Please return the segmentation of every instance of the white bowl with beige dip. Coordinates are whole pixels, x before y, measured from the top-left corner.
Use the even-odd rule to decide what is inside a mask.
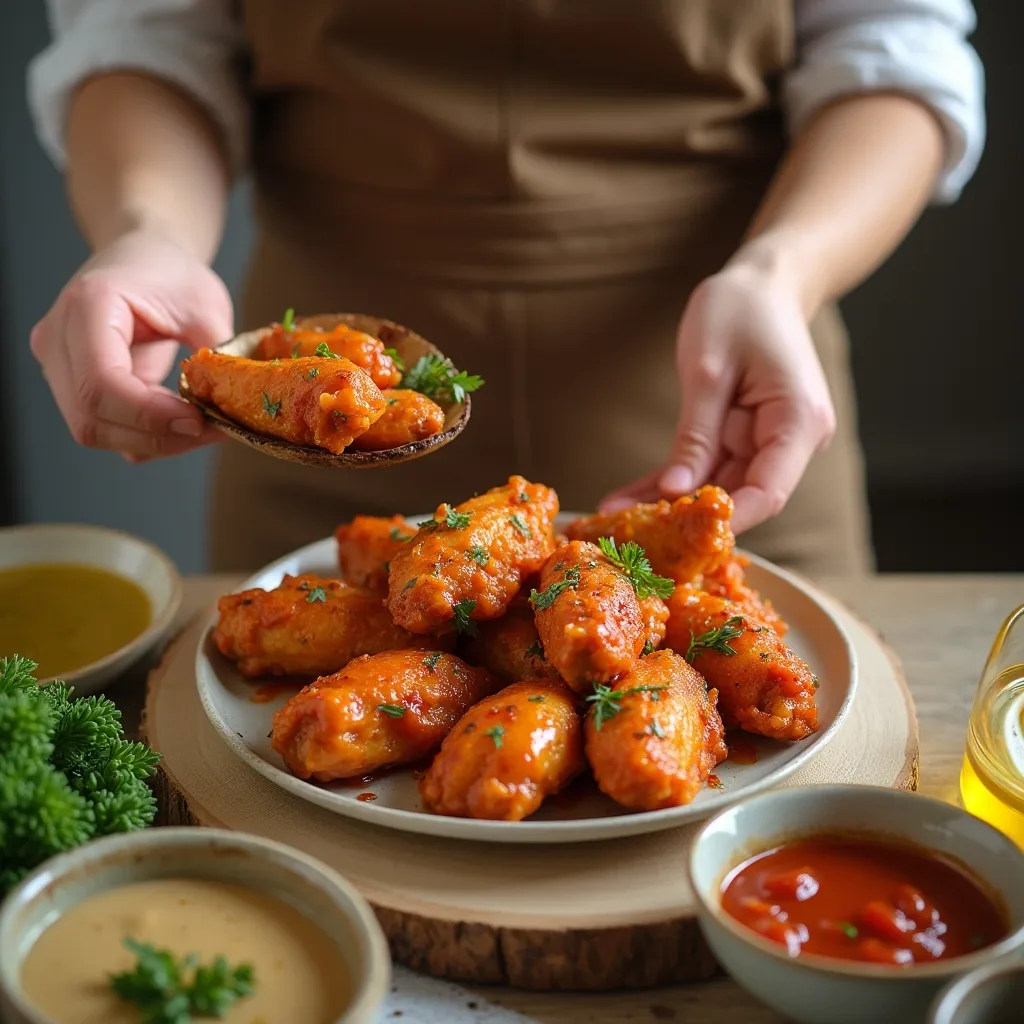
[[[232,965],[248,963],[254,971],[254,993],[232,1007],[224,1021],[288,1021],[292,1024],[370,1024],[378,1020],[390,983],[390,961],[386,941],[370,907],[348,882],[325,865],[287,846],[244,834],[204,828],[159,828],[99,839],[47,861],[12,891],[0,908],[0,1019],[11,1024],[84,1024],[87,1020],[126,1024],[142,1019],[138,1011],[115,996],[108,975],[132,969],[136,958],[122,944],[129,937],[183,957],[193,953],[205,965],[221,954]]]

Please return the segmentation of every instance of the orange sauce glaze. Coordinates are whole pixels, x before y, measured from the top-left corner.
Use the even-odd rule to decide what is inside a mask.
[[[747,860],[728,875],[722,887],[722,908],[735,919],[785,947],[792,957],[807,953],[842,959],[906,967],[960,956],[999,941],[1009,930],[1004,913],[978,883],[953,861],[921,847],[857,837],[819,836],[795,841]]]

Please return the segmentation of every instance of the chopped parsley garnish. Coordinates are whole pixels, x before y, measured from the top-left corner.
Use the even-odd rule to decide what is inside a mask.
[[[309,369],[307,376],[307,380],[311,380],[319,375],[319,370],[314,367]]]
[[[264,411],[269,414],[274,419],[278,414],[281,408],[282,401],[272,402],[267,394],[268,393],[263,393],[262,398]]]
[[[295,323],[295,311],[292,307],[286,310],[281,322],[282,328],[289,333],[294,332],[296,326]]]
[[[457,512],[449,506],[447,509],[445,520],[445,525],[452,529],[457,529],[466,528],[469,524],[472,517],[472,513],[461,513]]]
[[[306,597],[306,602],[309,603],[317,603],[315,602],[325,603],[327,598],[327,591],[323,587],[318,585],[310,589]]]
[[[856,926],[849,922],[839,922],[838,925],[839,928],[847,938],[854,939],[858,938],[859,935],[859,931]]]
[[[462,402],[467,394],[478,390],[485,382],[481,377],[456,370],[450,361],[434,355],[427,355],[420,358],[414,366],[406,374],[402,382],[404,388],[417,391],[431,398],[449,397],[456,402]]]
[[[541,658],[542,660],[546,660],[546,656],[543,648],[539,640],[537,640],[528,647],[525,652],[525,656],[535,656]]]
[[[315,350],[315,355],[322,358],[339,359],[341,356],[333,352],[330,348],[327,343],[322,341],[317,346]]]
[[[398,400],[394,398],[391,398],[387,400],[387,404],[388,406],[392,406],[398,404]]]
[[[414,587],[417,581],[418,577],[414,576],[407,581],[402,590],[402,593]]]
[[[562,579],[551,584],[542,591],[532,590],[529,599],[535,609],[542,610],[549,608],[562,593],[569,589],[575,590],[580,584],[580,572],[578,567],[572,566],[564,571]]]
[[[544,695],[535,695],[528,698],[528,702],[538,703],[542,702],[546,699]]]
[[[453,608],[455,628],[458,633],[472,636],[476,635],[477,627],[475,622],[469,617],[478,603],[474,600],[467,600],[456,603]]]
[[[496,748],[501,748],[503,744],[504,727],[500,725],[496,725],[487,730],[484,735],[492,739]]]
[[[401,706],[385,703],[377,705],[378,710],[392,718],[397,719],[403,717],[406,712],[406,708]]]
[[[479,566],[485,566],[490,559],[490,554],[486,548],[478,545],[475,545],[469,549],[468,556],[471,560],[475,561]]]
[[[384,349],[384,353],[392,359],[399,371],[404,372],[406,368],[404,362],[395,348],[389,347]]]
[[[652,734],[659,738],[665,738],[666,734],[663,728],[656,717],[651,720],[649,728]]]
[[[640,656],[646,656],[652,653],[656,650],[656,645],[654,641],[648,638],[645,642]]]
[[[394,542],[405,542],[412,539],[412,535],[404,533],[401,528],[396,526],[391,528],[389,532],[389,539]]]
[[[742,616],[732,616],[722,626],[711,629],[697,636],[692,636],[685,658],[691,664],[697,656],[706,651],[712,651],[729,656],[733,655],[737,652],[728,642],[740,636],[744,632]]]
[[[602,684],[597,684],[594,688],[594,693],[587,697],[587,702],[593,703],[594,721],[595,727],[599,732],[605,722],[616,715],[621,711],[621,699],[632,693],[650,692],[653,701],[657,701],[659,697],[659,692],[668,688],[667,685],[642,685],[623,690],[614,690],[609,686]]]
[[[598,541],[601,550],[607,559],[627,576],[639,599],[644,599],[652,595],[665,599],[671,596],[675,588],[674,582],[670,579],[654,574],[649,560],[644,549],[637,542],[627,541],[619,548],[613,538],[601,537]]]
[[[509,522],[527,538],[532,538],[532,532],[529,526],[522,519],[518,514],[512,514],[509,518]]]
[[[438,662],[441,656],[442,652],[437,651],[432,653],[425,658],[424,657],[423,663],[431,672],[435,671]]]

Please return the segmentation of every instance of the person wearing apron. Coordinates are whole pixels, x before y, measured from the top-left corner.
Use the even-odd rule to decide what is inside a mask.
[[[329,532],[356,513],[427,512],[520,474],[555,487],[566,510],[682,493],[710,478],[741,494],[759,457],[774,498],[738,505],[745,548],[816,575],[866,571],[872,558],[846,333],[833,299],[863,277],[897,244],[929,197],[951,201],[974,169],[983,139],[981,67],[965,40],[974,23],[971,5],[960,0],[901,1],[880,17],[868,0],[433,0],[218,1],[146,0],[127,8],[113,0],[50,0],[56,40],[31,69],[31,96],[44,143],[67,167],[77,214],[98,253],[33,332],[32,345],[76,438],[139,458],[182,451],[211,437],[155,386],[169,367],[167,341],[213,345],[231,330],[219,281],[198,265],[217,248],[225,187],[224,160],[253,172],[257,239],[236,328],[249,329],[280,319],[283,312],[367,312],[402,322],[437,344],[457,366],[485,377],[469,427],[455,443],[423,459],[382,470],[333,472],[273,460],[234,442],[218,446],[212,492],[209,553],[215,571],[248,570]],[[764,313],[782,346],[808,329],[828,388],[815,409],[820,446],[805,470],[771,466],[758,435],[778,384],[767,370],[760,306],[743,281],[784,261],[765,239],[798,231],[805,221],[810,235],[836,232],[837,270],[824,261],[816,301],[764,300]],[[714,330],[758,336],[742,381],[729,356],[680,357]],[[805,151],[787,162],[780,92]],[[98,351],[120,376],[98,374],[81,353]],[[105,329],[122,339],[115,359],[94,339]],[[834,204],[864,234],[830,222]],[[683,377],[683,437],[674,449]],[[753,324],[723,324],[734,308]],[[810,345],[798,359],[818,374]]]

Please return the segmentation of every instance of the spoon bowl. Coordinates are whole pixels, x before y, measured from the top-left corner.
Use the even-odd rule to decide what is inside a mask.
[[[179,394],[199,409],[211,424],[233,439],[272,457],[313,466],[340,469],[377,468],[417,459],[448,444],[465,429],[471,414],[471,399],[468,394],[459,402],[435,399],[445,412],[443,429],[433,436],[395,448],[376,451],[347,451],[337,455],[320,448],[297,445],[284,440],[252,431],[228,417],[216,407],[195,397],[183,372],[179,380]],[[295,322],[298,328],[328,330],[342,324],[378,338],[386,347],[395,349],[405,366],[411,368],[422,356],[433,355],[444,358],[443,353],[429,341],[404,326],[375,316],[343,313],[318,315],[300,318]],[[261,340],[274,329],[270,326],[240,334],[217,348],[220,353],[250,358]]]

